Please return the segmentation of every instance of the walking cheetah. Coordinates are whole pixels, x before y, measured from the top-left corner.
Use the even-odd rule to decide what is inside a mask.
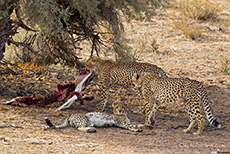
[[[140,126],[130,124],[130,119],[126,116],[127,112],[127,106],[123,103],[115,103],[117,104],[113,105],[113,110],[114,114],[109,115],[104,113],[98,112],[80,113],[76,113],[71,115],[67,118],[64,120],[63,124],[55,126],[52,123],[48,118],[44,118],[48,126],[44,128],[45,130],[50,128],[57,129],[61,129],[66,127],[69,125],[76,128],[81,131],[90,133],[95,132],[96,132],[96,128],[94,127],[106,127],[111,126],[118,127],[126,129],[137,132],[141,132],[142,130],[137,128]]]
[[[150,72],[155,74],[158,76],[163,77],[167,77],[166,73],[160,68],[155,65],[147,63],[132,62],[126,63],[120,63],[118,64],[110,60],[102,60],[101,58],[97,57],[90,57],[86,62],[85,64],[86,68],[92,72],[93,70],[98,75],[99,81],[99,85],[98,85],[101,91],[102,103],[97,107],[96,111],[100,111],[100,112],[104,111],[106,105],[108,100],[108,93],[110,88],[115,85],[119,85],[124,87],[125,88],[131,87],[132,80],[131,80],[134,73]]]
[[[144,101],[142,109],[142,112],[145,111],[146,115],[145,125],[148,126],[150,125],[152,120],[155,121],[155,114],[158,106],[162,104],[167,106],[170,105],[177,105],[185,107],[190,117],[191,122],[187,129],[184,130],[186,133],[191,131],[198,121],[198,130],[195,134],[199,135],[203,129],[205,121],[201,113],[203,108],[209,122],[214,126],[220,128],[220,124],[213,116],[208,102],[207,93],[204,87],[200,82],[186,78],[164,78],[154,75],[156,74],[144,73],[140,74],[135,74],[132,79],[133,85],[132,85],[135,89],[139,89],[141,91]],[[152,109],[149,108],[152,103],[153,105]]]

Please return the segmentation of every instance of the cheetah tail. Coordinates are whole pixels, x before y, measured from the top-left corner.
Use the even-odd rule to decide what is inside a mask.
[[[45,116],[45,121],[46,123],[50,128],[54,128],[54,126],[52,122],[46,117]]]
[[[216,127],[220,128],[221,126],[221,124],[213,117],[211,109],[208,102],[207,94],[204,88],[202,86],[201,98],[201,102],[203,102],[203,105],[205,113],[207,118],[210,123],[211,124]]]

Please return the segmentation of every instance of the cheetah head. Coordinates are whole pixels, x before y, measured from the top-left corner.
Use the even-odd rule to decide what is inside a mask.
[[[119,103],[113,103],[112,105],[113,109],[113,113],[115,114],[122,115],[127,115],[127,111],[128,107],[127,109],[127,104],[126,104],[122,102],[117,102]]]
[[[142,85],[142,79],[143,77],[142,76],[144,75],[135,73],[132,78],[132,88],[136,89],[140,89]]]
[[[95,57],[94,56],[90,57],[86,62],[85,65],[86,69],[92,71],[90,72],[96,71],[96,69],[100,63],[101,59],[99,57]]]

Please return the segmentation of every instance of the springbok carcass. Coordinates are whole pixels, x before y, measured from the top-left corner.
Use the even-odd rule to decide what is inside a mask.
[[[19,106],[24,107],[31,105],[45,106],[45,105],[53,103],[59,101],[63,100],[68,97],[67,102],[66,102],[55,110],[53,111],[57,111],[62,109],[69,108],[76,100],[80,100],[81,104],[82,104],[84,99],[89,100],[94,98],[92,97],[84,97],[82,91],[84,86],[85,88],[93,78],[94,76],[93,72],[90,72],[86,70],[81,70],[74,81],[75,82],[73,82],[66,84],[58,84],[57,87],[58,91],[56,91],[51,94],[44,97],[36,98],[33,96],[20,96],[12,99],[12,100],[5,102],[1,102],[0,104],[11,105],[15,105]]]

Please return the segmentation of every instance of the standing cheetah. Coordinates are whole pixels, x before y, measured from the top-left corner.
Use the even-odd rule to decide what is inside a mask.
[[[191,122],[187,129],[184,130],[185,133],[190,132],[193,127],[198,123],[198,130],[195,134],[199,135],[203,129],[205,121],[201,113],[202,109],[204,109],[207,118],[210,123],[214,126],[220,128],[220,124],[213,116],[208,102],[207,93],[203,85],[199,82],[195,80],[179,78],[164,78],[154,75],[156,74],[144,73],[139,74],[135,74],[132,79],[133,84],[132,86],[141,91],[144,101],[142,112],[145,111],[146,115],[145,125],[148,126],[151,124],[151,117],[154,122],[155,118],[155,114],[158,106],[162,104],[167,106],[170,105],[174,105],[185,106],[186,110],[190,117]],[[149,109],[151,104],[153,104],[153,109]]]
[[[102,60],[101,58],[97,57],[90,57],[86,62],[85,64],[86,68],[92,72],[93,70],[98,75],[99,81],[99,87],[102,92],[101,93],[102,99],[102,103],[97,107],[97,111],[101,111],[100,112],[104,111],[106,105],[108,100],[108,93],[110,88],[115,85],[119,85],[124,87],[125,88],[131,87],[132,80],[131,80],[134,73],[150,72],[155,74],[158,76],[163,77],[167,77],[166,73],[160,68],[155,65],[147,63],[132,62],[126,63],[120,63],[118,64],[110,60]]]

